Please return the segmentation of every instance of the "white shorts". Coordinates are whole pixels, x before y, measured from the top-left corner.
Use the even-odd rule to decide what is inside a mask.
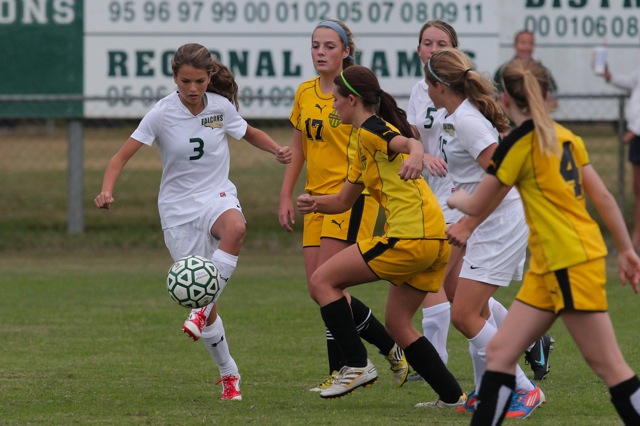
[[[522,203],[518,202],[508,207],[500,208],[492,213],[473,233],[467,242],[466,252],[463,261],[460,277],[498,286],[508,286],[512,280],[522,281],[528,239],[528,228],[525,219]]]
[[[211,235],[211,228],[218,218],[225,212],[232,209],[242,212],[240,204],[237,198],[228,194],[224,197],[216,198],[203,207],[198,217],[192,221],[184,224],[169,228],[164,230],[164,236],[165,244],[169,251],[174,261],[186,256],[193,255],[198,255],[210,259],[219,244],[219,240]]]

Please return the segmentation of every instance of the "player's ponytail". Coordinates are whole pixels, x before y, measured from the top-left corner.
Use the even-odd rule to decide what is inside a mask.
[[[549,92],[550,86],[549,74],[547,69],[537,61],[529,59],[514,59],[503,68],[501,85],[509,96],[520,110],[531,115],[534,123],[540,150],[547,155],[551,154],[558,155],[558,144],[556,139],[554,122],[549,112],[546,97]]]
[[[214,65],[212,70],[211,79],[207,91],[215,93],[227,98],[230,102],[234,104],[237,110],[239,109],[238,94],[238,86],[232,73],[227,67],[218,61],[212,58]]]
[[[482,114],[488,120],[493,124],[500,133],[509,131],[509,122],[495,99],[495,91],[492,81],[473,69],[473,65],[465,53],[458,49],[446,48],[432,54],[424,68],[426,79],[432,84],[440,83],[453,91],[461,94],[471,102]]]

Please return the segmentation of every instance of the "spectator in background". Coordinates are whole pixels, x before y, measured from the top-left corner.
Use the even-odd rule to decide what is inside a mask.
[[[513,58],[500,66],[494,75],[494,82],[497,87],[501,88],[502,70],[512,59],[533,59],[533,53],[535,49],[535,38],[533,33],[527,30],[522,30],[517,32],[514,41],[514,46],[515,54]],[[549,89],[550,91],[549,104],[551,108],[551,111],[556,111],[558,102],[557,99],[557,85],[551,73],[547,68],[548,76],[549,74],[550,85]]]
[[[632,164],[633,170],[633,189],[635,198],[634,217],[634,226],[632,234],[632,242],[633,246],[636,251],[640,251],[640,68],[630,74],[612,74],[609,70],[607,64],[603,76],[607,82],[612,84],[617,87],[630,91],[630,98],[627,103],[625,110],[626,130],[622,139],[625,144],[629,144],[629,160]]]

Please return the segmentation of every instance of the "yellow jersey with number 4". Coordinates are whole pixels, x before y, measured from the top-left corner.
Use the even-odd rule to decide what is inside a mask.
[[[488,172],[494,175],[504,184],[510,186],[515,185],[519,191],[523,202],[527,223],[530,229],[529,238],[529,248],[531,253],[530,270],[535,273],[544,273],[561,269],[606,256],[607,250],[599,227],[587,212],[582,179],[582,168],[589,163],[588,153],[582,139],[561,125],[555,123],[555,129],[560,155],[546,155],[540,151],[533,121],[527,121],[515,129],[501,142],[493,156]]]

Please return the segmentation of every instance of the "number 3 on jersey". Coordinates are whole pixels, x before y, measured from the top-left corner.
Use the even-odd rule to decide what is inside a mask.
[[[197,160],[201,158],[204,154],[204,141],[200,138],[191,138],[190,137],[189,142],[196,145],[193,149],[196,154],[189,157],[189,160]]]

